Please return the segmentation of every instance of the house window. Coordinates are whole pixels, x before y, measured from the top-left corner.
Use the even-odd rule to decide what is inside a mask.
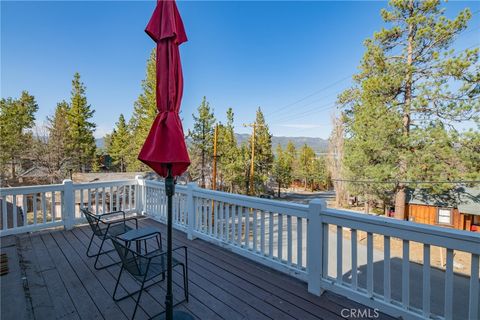
[[[453,210],[450,208],[438,208],[438,212],[437,219],[438,224],[448,225],[452,225],[452,214]]]

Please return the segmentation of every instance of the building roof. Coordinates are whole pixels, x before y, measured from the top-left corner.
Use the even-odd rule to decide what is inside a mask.
[[[412,204],[426,205],[442,207],[453,207],[458,209],[461,213],[480,215],[480,186],[474,187],[470,187],[460,186],[442,194],[433,194],[429,191],[425,189],[421,189],[409,190],[407,198],[407,203]]]

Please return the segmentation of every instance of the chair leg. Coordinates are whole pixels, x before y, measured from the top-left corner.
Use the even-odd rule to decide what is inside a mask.
[[[121,261],[114,262],[110,264],[102,266],[101,267],[97,266],[99,259],[100,256],[114,251],[114,249],[103,252],[102,251],[103,246],[106,239],[106,237],[105,236],[102,240],[98,253],[95,260],[94,267],[97,270],[101,270],[117,264],[121,263]]]
[[[184,292],[185,300],[188,304],[189,298],[188,285],[188,281],[186,277],[186,269],[185,265],[182,264],[183,277],[184,283]]]
[[[141,287],[139,291],[138,297],[136,302],[133,314],[131,318],[133,320],[135,316],[140,300],[141,297],[144,289],[145,279],[146,279],[146,275],[145,275],[141,285]]]
[[[120,280],[124,267],[123,269],[123,265],[122,265],[118,276],[117,279],[116,283],[112,297],[113,297],[114,301],[118,301],[122,299],[120,299],[116,298],[116,294],[117,290]]]
[[[87,252],[86,253],[87,257],[91,257],[90,258],[95,256],[99,253],[95,254],[90,254],[89,252],[94,239],[95,235],[93,232],[92,235],[90,239],[89,244],[87,248]]]

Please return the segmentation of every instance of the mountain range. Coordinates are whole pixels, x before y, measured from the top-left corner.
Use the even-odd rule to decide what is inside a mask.
[[[272,145],[274,152],[279,143],[284,149],[291,140],[297,149],[301,148],[305,143],[312,148],[317,153],[326,153],[328,146],[328,140],[320,138],[306,137],[294,137],[276,136],[272,136]],[[250,134],[238,134],[237,132],[236,136],[238,144],[247,143],[250,138]],[[98,148],[104,148],[104,138],[96,139],[96,144]],[[188,144],[188,137],[187,142]]]

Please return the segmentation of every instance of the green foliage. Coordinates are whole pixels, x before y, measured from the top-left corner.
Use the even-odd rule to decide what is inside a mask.
[[[69,131],[70,129],[68,121],[68,115],[70,110],[70,106],[65,100],[57,104],[53,117],[47,117],[48,140],[47,144],[50,157],[49,158],[49,167],[52,168],[52,173],[60,179],[66,177],[69,168],[69,164],[73,157],[71,150],[69,150]]]
[[[313,174],[315,159],[315,154],[314,150],[310,147],[308,145],[304,144],[299,152],[298,165],[298,177],[303,181],[305,189],[311,181],[311,178]]]
[[[193,129],[189,131],[188,135],[191,140],[190,156],[192,161],[190,168],[190,173],[194,179],[199,177],[201,187],[205,187],[206,183],[206,176],[208,176],[211,170],[212,159],[213,155],[213,141],[215,117],[205,96],[197,110],[197,115],[193,114],[194,124]]]
[[[95,160],[95,154],[96,150],[95,139],[93,134],[96,126],[90,119],[93,117],[94,111],[88,103],[85,93],[85,87],[80,78],[80,74],[76,72],[72,81],[72,86],[70,107],[67,116],[69,127],[68,147],[67,145],[68,152],[72,154],[72,162],[74,169],[83,172],[87,171],[92,165]]]
[[[111,156],[113,164],[120,172],[126,172],[127,166],[127,159],[129,155],[129,146],[131,142],[131,136],[123,114],[120,114],[118,122],[117,121],[116,126],[112,133],[108,138],[107,153]]]
[[[21,165],[22,161],[28,156],[32,143],[32,132],[27,130],[34,126],[35,114],[38,108],[35,98],[26,91],[23,91],[18,99],[8,98],[2,98],[0,102],[0,171],[2,177],[7,177],[9,172],[12,178],[16,179],[16,169],[17,165]],[[10,164],[10,171],[8,168]]]
[[[272,140],[272,136],[269,131],[269,127],[266,123],[263,113],[259,107],[256,113],[255,127],[254,162],[254,189],[250,194],[255,194],[259,192],[264,192],[266,189],[266,183],[271,173],[273,163]],[[251,139],[249,147],[251,148]]]
[[[234,131],[234,114],[232,108],[227,109],[227,121],[225,125],[220,123],[218,126],[217,153],[218,157],[218,168],[221,184],[224,190],[228,190],[230,192],[239,191],[244,184],[244,173],[245,163],[242,158],[237,143],[236,137]]]
[[[278,197],[280,197],[280,191],[281,187],[288,187],[291,183],[293,179],[293,165],[294,160],[288,152],[283,150],[280,144],[277,146],[275,160],[273,166],[273,177],[277,183],[278,187]]]
[[[453,19],[447,19],[439,1],[398,1],[391,1],[389,10],[382,10],[381,14],[388,27],[376,32],[372,38],[365,41],[366,50],[360,65],[360,72],[354,77],[355,85],[339,95],[339,103],[343,105],[346,134],[345,147],[345,166],[348,178],[358,180],[392,181],[419,180],[451,180],[467,178],[474,169],[475,147],[469,148],[476,141],[472,133],[463,134],[455,131],[455,122],[468,120],[477,121],[480,109],[480,91],[478,85],[480,78],[480,66],[478,62],[478,48],[456,52],[450,48],[456,36],[466,28],[471,15],[470,10],[466,9]],[[401,183],[383,184],[354,185],[349,188],[355,193],[369,194],[381,199],[386,199],[394,192],[402,199],[406,186]],[[432,191],[439,192],[452,186],[444,184],[432,186]]]
[[[146,76],[141,85],[143,91],[135,102],[132,116],[129,123],[129,129],[132,134],[131,142],[128,147],[127,157],[126,159],[128,171],[143,171],[148,170],[148,167],[137,159],[139,152],[145,141],[157,113],[156,100],[156,51],[153,49],[147,62],[146,71]]]

